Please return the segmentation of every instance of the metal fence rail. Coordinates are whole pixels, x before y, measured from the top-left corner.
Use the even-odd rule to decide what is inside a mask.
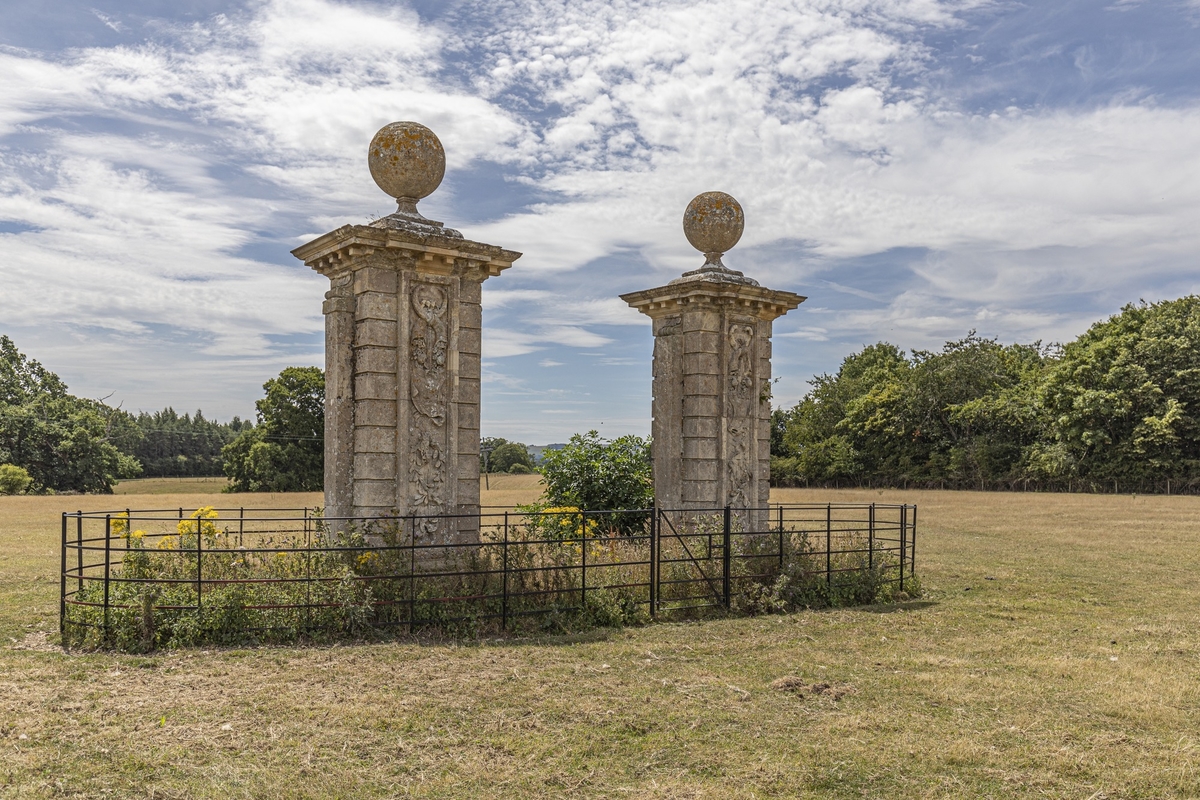
[[[499,512],[464,515],[324,519],[316,509],[123,509],[62,514],[59,624],[64,635],[83,636],[90,628],[95,640],[108,644],[115,630],[135,617],[143,635],[153,637],[153,619],[219,609],[250,632],[294,631],[302,633],[359,624],[369,628],[414,630],[469,621],[506,629],[522,617],[583,612],[613,598],[646,608],[652,617],[715,607],[729,609],[751,583],[767,587],[784,575],[832,590],[859,575],[903,588],[915,572],[916,506],[891,504],[784,504],[753,508],[663,509],[616,511]]]

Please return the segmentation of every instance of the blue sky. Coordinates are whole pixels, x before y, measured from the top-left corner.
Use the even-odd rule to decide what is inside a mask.
[[[484,433],[544,444],[593,427],[611,435],[649,430],[651,334],[646,322],[616,295],[661,284],[703,261],[681,234],[682,209],[699,191],[727,190],[746,208],[746,235],[724,261],[770,286],[810,297],[776,325],[776,401],[789,405],[852,350],[883,338],[905,349],[935,347],[972,329],[1005,341],[1066,341],[1129,301],[1167,299],[1198,291],[1200,266],[1200,0],[1019,2],[912,0],[522,0],[393,2],[145,0],[5,0],[0,14],[0,331],[61,375],[75,392],[138,410],[201,408],[214,417],[251,416],[262,382],[289,364],[322,363],[322,280],[289,255],[292,247],[327,230],[393,210],[366,171],[366,146],[375,130],[392,120],[415,119],[436,130],[448,152],[447,178],[421,210],[474,238],[526,253],[511,270],[485,284]]]

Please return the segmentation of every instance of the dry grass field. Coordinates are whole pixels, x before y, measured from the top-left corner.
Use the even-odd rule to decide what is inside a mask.
[[[173,494],[220,493],[228,484],[228,479],[223,477],[169,477],[165,478],[144,478],[121,481],[114,488],[114,495],[154,495]]]
[[[421,641],[311,648],[171,652],[145,656],[63,653],[52,646],[57,622],[57,514],[61,509],[231,504],[235,497],[187,494],[118,497],[0,498],[0,782],[0,798],[85,797],[172,798],[596,797],[731,798],[1200,798],[1200,591],[1200,498],[783,490],[776,501],[913,501],[920,505],[917,565],[927,596],[897,608],[866,608],[652,626],[573,637],[458,643]],[[536,478],[512,476],[495,483],[484,504],[505,505],[536,496]],[[318,496],[240,496],[237,505],[313,505]]]

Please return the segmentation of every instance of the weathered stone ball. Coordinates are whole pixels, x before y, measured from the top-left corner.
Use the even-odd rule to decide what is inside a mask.
[[[430,129],[416,122],[402,121],[388,124],[376,133],[370,144],[368,158],[371,175],[381,189],[394,198],[406,197],[418,200],[429,195],[438,187],[444,176],[445,168],[445,152],[439,139]]]
[[[714,191],[703,193],[695,197],[686,208],[683,220],[684,233],[692,246],[703,253],[718,252],[723,253],[733,248],[740,239],[744,228],[744,216],[742,208],[735,198],[723,192]]]

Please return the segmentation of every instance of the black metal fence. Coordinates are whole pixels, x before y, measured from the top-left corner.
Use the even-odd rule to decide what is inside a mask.
[[[917,507],[891,504],[823,504],[689,510],[587,511],[555,508],[537,512],[503,511],[466,516],[402,516],[362,519],[326,519],[314,509],[169,509],[63,513],[62,518],[60,618],[65,643],[136,649],[186,643],[284,641],[321,634],[356,635],[369,631],[434,627],[507,630],[537,621],[585,618],[585,623],[610,624],[716,608],[752,611],[794,606],[868,602],[895,597],[914,581]]]

